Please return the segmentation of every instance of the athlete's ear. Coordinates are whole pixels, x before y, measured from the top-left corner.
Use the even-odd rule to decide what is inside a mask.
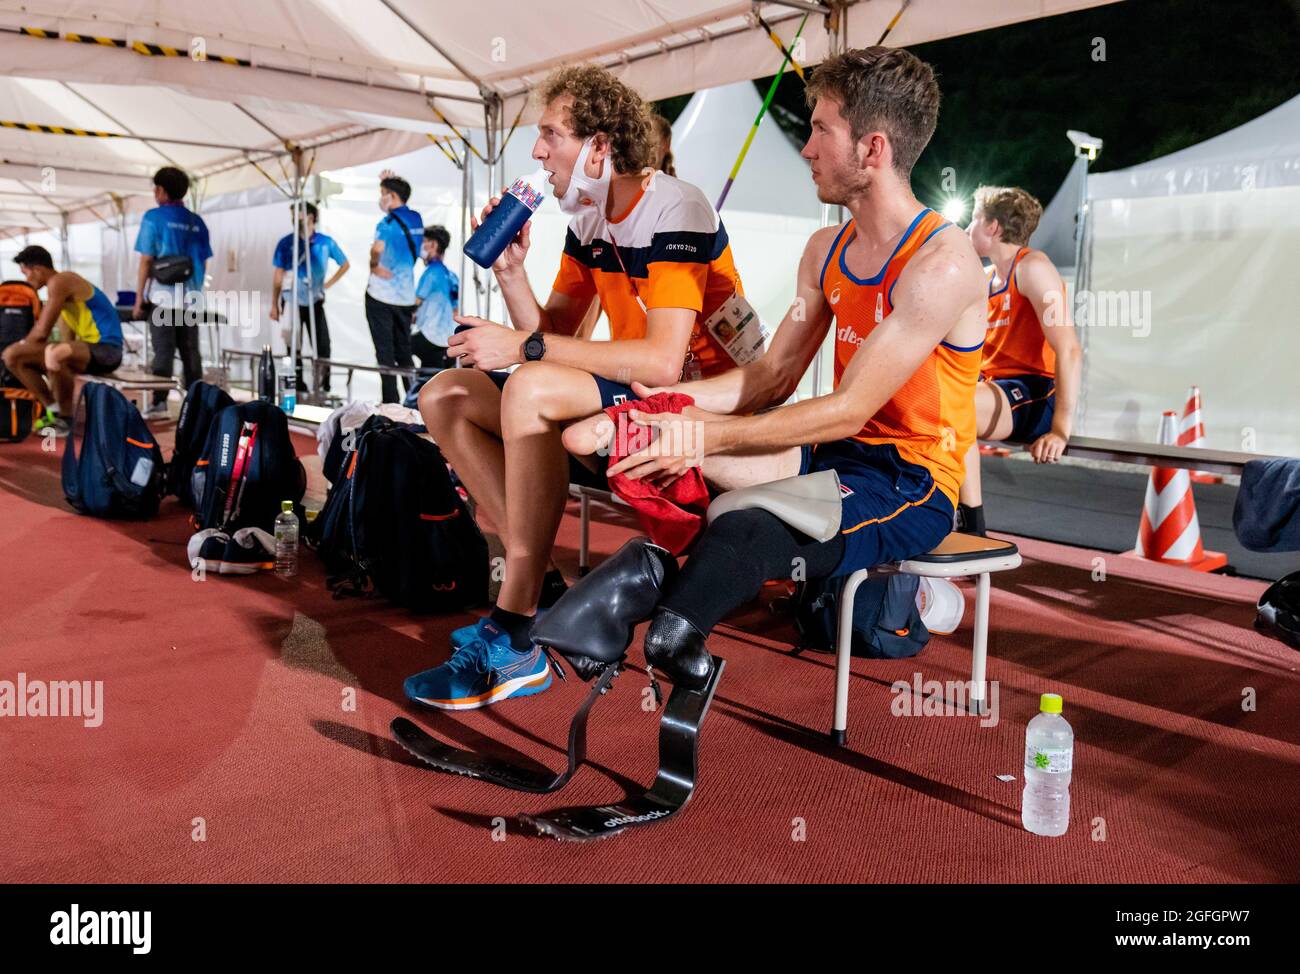
[[[857,142],[856,148],[858,156],[858,168],[864,170],[873,167],[880,167],[886,165],[887,152],[890,148],[886,136],[881,131],[872,131],[864,134]]]
[[[600,167],[603,162],[610,158],[611,144],[608,136],[604,133],[598,132],[591,137],[592,146],[588,157],[588,166],[590,170],[587,175],[593,178],[598,177],[602,171]]]

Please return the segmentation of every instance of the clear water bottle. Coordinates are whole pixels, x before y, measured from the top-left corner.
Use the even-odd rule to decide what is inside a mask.
[[[484,269],[489,269],[505,249],[515,238],[543,201],[549,174],[543,167],[528,176],[517,179],[502,196],[499,203],[473,233],[462,249],[464,254]]]
[[[1067,831],[1069,819],[1069,788],[1072,774],[1073,734],[1071,727],[1062,715],[1062,699],[1058,694],[1046,693],[1040,697],[1040,712],[1027,725],[1024,772],[1025,784],[1022,799],[1022,821],[1026,830],[1042,836],[1061,836]]]
[[[279,402],[282,409],[286,414],[292,415],[296,408],[296,375],[293,361],[291,356],[284,356],[281,361],[279,373]]]
[[[275,574],[284,577],[296,576],[298,567],[299,527],[298,519],[293,510],[293,501],[284,500],[281,505],[281,512],[277,517],[274,524],[275,550]]]

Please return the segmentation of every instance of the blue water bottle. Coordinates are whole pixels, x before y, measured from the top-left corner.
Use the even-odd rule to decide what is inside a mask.
[[[543,201],[549,173],[542,167],[531,175],[517,179],[502,197],[500,202],[471,236],[463,248],[463,253],[484,269],[489,269],[524,226]]]

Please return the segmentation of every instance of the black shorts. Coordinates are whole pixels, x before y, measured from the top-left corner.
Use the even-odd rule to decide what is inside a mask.
[[[601,472],[593,471],[575,457],[570,456],[570,482],[595,489],[609,490],[608,482],[603,470],[608,464],[608,457],[597,455],[592,457],[602,468]],[[636,398],[630,387],[599,376],[593,376],[599,391],[602,409]],[[503,371],[490,371],[485,373],[499,389],[503,389],[506,382],[512,373]]]
[[[596,375],[591,375],[597,385],[601,401],[601,408],[605,409],[637,398],[629,385],[622,384]],[[492,371],[485,374],[502,390],[506,381],[512,373],[503,371]]]
[[[100,342],[98,343],[87,343],[90,355],[85,371],[87,375],[102,375],[112,373],[120,366],[123,355],[123,345]]]
[[[1006,394],[1011,408],[1013,425],[1011,434],[1005,438],[1007,442],[1030,444],[1051,430],[1054,417],[1055,397],[1055,384],[1053,376],[1025,375],[992,379],[994,383],[1001,387]]]

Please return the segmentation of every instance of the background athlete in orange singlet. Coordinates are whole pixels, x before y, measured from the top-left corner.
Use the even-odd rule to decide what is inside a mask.
[[[1080,379],[1082,359],[1063,280],[1047,255],[1026,246],[1043,212],[1039,201],[1020,188],[982,187],[976,191],[974,209],[968,232],[977,254],[989,260],[988,323],[979,383],[975,399],[979,438],[1028,444],[1035,463],[1051,463],[1060,458],[1070,435]],[[966,459],[966,478],[960,491],[958,530],[983,535],[985,531],[978,448],[973,445]]]
[[[985,327],[985,280],[969,239],[915,199],[909,174],[936,127],[940,93],[931,68],[905,50],[878,47],[846,52],[817,67],[807,89],[814,106],[811,137],[803,150],[822,201],[846,206],[852,218],[846,225],[820,230],[811,237],[799,265],[796,300],[763,359],[719,377],[672,387],[693,396],[698,406],[680,416],[633,416],[662,430],[689,420],[702,421],[701,451],[696,456],[660,456],[654,445],[611,466],[610,472],[668,482],[701,461],[707,481],[728,490],[826,468],[836,469],[842,485],[841,531],[830,541],[816,542],[764,510],[731,511],[712,522],[657,607],[645,640],[646,659],[680,685],[701,687],[712,669],[704,638],[724,615],[753,598],[767,579],[829,577],[927,551],[949,533],[964,457],[976,434],[973,400]],[[831,327],[836,329],[835,389],[829,394],[784,406]],[[565,445],[581,449],[590,421],[568,430]],[[633,384],[639,396],[655,391]]]

